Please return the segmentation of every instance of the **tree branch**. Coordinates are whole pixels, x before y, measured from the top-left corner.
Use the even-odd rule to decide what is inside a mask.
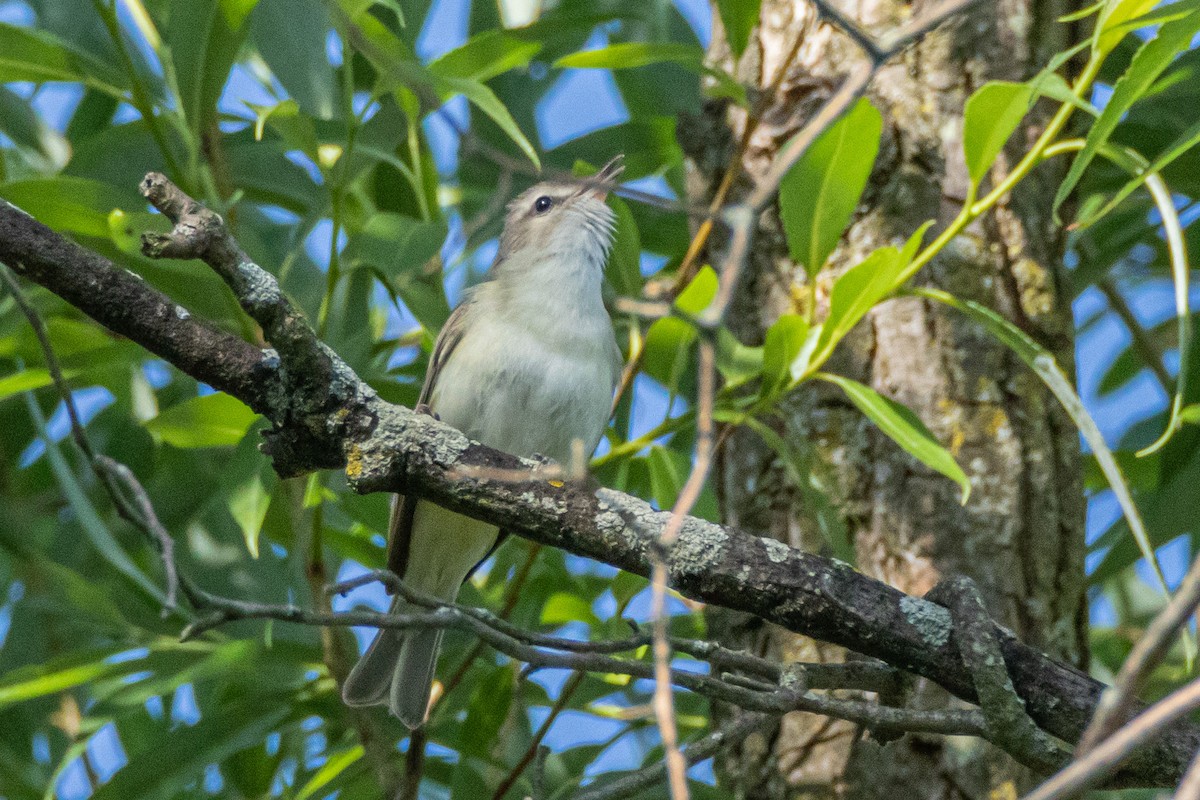
[[[294,374],[314,354],[277,346],[277,357],[196,320],[154,288],[95,254],[65,240],[8,203],[0,203],[0,261],[66,299],[105,326],[138,342],[190,374],[245,401],[275,424],[266,448],[284,476],[343,465],[354,490],[413,493],[468,516],[489,521],[526,538],[647,576],[652,554],[671,516],[635,497],[607,489],[543,479],[544,465],[481,446],[431,417],[384,402],[335,355],[316,342],[330,364],[327,381]],[[973,680],[961,656],[951,617],[945,609],[861,575],[847,565],[696,518],[685,517],[667,559],[668,580],[682,595],[754,614],[790,630],[847,647],[935,681],[962,699],[977,702]],[[1012,681],[1032,718],[1045,730],[1065,740],[1076,742],[1096,706],[1103,686],[1077,670],[1037,652],[997,626],[997,638]],[[1165,728],[1162,738],[1132,756],[1117,779],[1124,784],[1159,785],[1178,780],[1200,744],[1200,729],[1180,720]],[[525,481],[495,481],[486,476],[494,470],[528,470]],[[263,273],[267,291],[279,292],[272,276]]]

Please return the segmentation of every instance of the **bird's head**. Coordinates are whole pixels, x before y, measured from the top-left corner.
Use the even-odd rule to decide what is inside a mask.
[[[615,216],[605,202],[608,192],[614,188],[616,179],[623,171],[622,156],[618,155],[608,162],[596,175],[573,182],[541,182],[525,191],[509,204],[500,244],[500,256],[520,261],[576,256],[603,265],[612,241]]]

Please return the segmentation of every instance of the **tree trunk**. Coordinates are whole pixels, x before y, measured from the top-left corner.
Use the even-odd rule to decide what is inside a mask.
[[[1077,431],[1034,374],[973,323],[922,300],[909,298],[886,302],[861,323],[828,366],[912,408],[956,457],[973,482],[971,500],[961,507],[955,484],[918,464],[871,425],[832,387],[805,386],[788,399],[771,425],[808,454],[810,468],[848,530],[859,569],[911,593],[923,594],[945,575],[964,574],[976,580],[993,615],[1028,643],[1079,665],[1086,659],[1083,504]],[[926,242],[957,215],[969,185],[961,145],[963,104],[970,93],[990,79],[1025,80],[1068,44],[1071,31],[1054,20],[1069,10],[1063,0],[1001,0],[939,30],[881,70],[869,96],[885,117],[884,140],[859,216],[815,287],[805,286],[804,270],[789,262],[777,212],[763,214],[750,270],[743,281],[729,322],[742,341],[758,344],[774,318],[814,296],[823,313],[832,278],[880,245],[901,243],[928,219],[937,220]],[[740,797],[760,799],[836,796],[930,798],[1014,796],[1025,779],[1009,759],[980,741],[911,736],[884,745],[865,737],[848,723],[798,713],[787,716],[774,736],[751,738],[721,766]],[[916,279],[997,309],[1050,349],[1068,369],[1073,361],[1069,299],[1060,286],[1063,238],[1051,220],[1050,202],[1062,165],[1040,167],[1001,207],[972,226]],[[769,86],[801,36],[799,47],[743,158],[744,175],[755,178],[862,56],[842,34],[817,20],[803,0],[764,0],[760,26],[736,69],[741,80]],[[771,450],[749,430],[732,435],[722,450],[717,480],[727,521],[814,551],[826,548],[814,515]],[[681,126],[681,140],[690,157],[695,201],[710,198],[746,127],[746,113],[713,102],[699,123]],[[709,624],[724,642],[785,660],[843,660],[844,652],[726,611],[712,611]],[[891,0],[834,3],[869,31],[886,32],[922,10]],[[1008,145],[1015,155],[1038,135],[1043,117],[1035,113]],[[936,686],[917,685],[920,702],[933,707],[951,702]],[[714,62],[734,66],[719,29],[710,56]],[[725,244],[714,239],[707,256],[718,264]],[[744,176],[733,195],[751,185]]]

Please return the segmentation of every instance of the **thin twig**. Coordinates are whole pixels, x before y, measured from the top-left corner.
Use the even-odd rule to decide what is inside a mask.
[[[768,715],[748,714],[727,728],[717,731],[687,747],[685,756],[688,764],[695,764],[710,758],[731,742],[736,743],[775,719]],[[643,769],[587,789],[574,796],[574,800],[618,800],[641,791],[662,780],[666,769],[665,763],[659,762]]]
[[[423,771],[427,738],[426,726],[421,726],[411,732],[409,739],[409,747],[405,757],[405,777],[396,800],[418,800],[421,780]]]
[[[1106,277],[1096,281],[1095,285],[1104,295],[1110,307],[1117,315],[1130,334],[1134,346],[1145,364],[1153,373],[1166,394],[1170,397],[1174,383],[1163,362],[1162,355],[1153,344],[1146,330],[1141,325],[1119,289],[1111,279]]]
[[[458,629],[472,633],[505,655],[539,668],[564,668],[578,671],[620,674],[641,679],[655,678],[655,664],[616,658],[603,654],[613,649],[604,643],[563,639],[518,628],[499,619],[488,610],[447,603],[407,587],[392,574],[376,572],[340,584],[334,589],[345,591],[363,584],[365,577],[380,580],[392,591],[416,606],[433,610],[402,614],[367,612],[321,612],[290,605],[263,604],[212,595],[197,589],[199,605],[210,612],[207,617],[185,629],[185,639],[233,621],[249,619],[269,619],[316,626],[360,626],[402,630],[416,628]],[[800,685],[793,687],[790,682],[760,689],[731,682],[718,675],[671,668],[669,680],[682,687],[751,711],[776,714],[796,710],[834,716],[883,731],[908,731],[989,737],[986,721],[977,710],[928,711],[881,706],[870,702],[843,700],[803,691],[803,666],[792,665]],[[837,673],[825,674],[825,682]]]
[[[1154,618],[1125,660],[1112,685],[1102,694],[1093,717],[1080,739],[1075,752],[1076,758],[1086,755],[1128,719],[1145,676],[1162,660],[1175,636],[1200,604],[1200,556],[1197,556],[1179,587],[1166,605]]]
[[[685,761],[678,747],[669,666],[670,656],[665,605],[667,573],[666,557],[678,538],[684,519],[698,500],[711,468],[713,449],[713,409],[715,394],[715,348],[710,337],[704,336],[699,345],[698,372],[697,440],[694,464],[673,508],[671,517],[659,539],[659,550],[655,554],[651,578],[652,592],[651,615],[654,635],[653,650],[655,665],[655,681],[654,708],[665,752],[672,800],[685,800],[688,796]]]
[[[144,488],[127,467],[106,456],[98,454],[91,444],[74,401],[73,393],[63,374],[60,364],[41,316],[25,296],[14,276],[0,264],[0,278],[30,325],[39,344],[51,379],[65,406],[74,442],[100,480],[119,515],[144,533],[156,547],[162,559],[166,583],[166,600],[163,611],[164,616],[176,610],[179,582],[174,553],[174,541],[159,520]],[[126,496],[127,491],[133,499]]]
[[[1063,800],[1097,785],[1114,772],[1129,755],[1163,732],[1166,727],[1200,706],[1200,680],[1196,680],[1177,690],[1161,701],[1153,705],[1095,747],[1085,756],[1073,762],[1023,799],[1025,800]]]
[[[553,724],[569,702],[587,674],[586,672],[576,671],[571,676],[561,690],[547,717],[539,727],[525,753],[501,783],[493,794],[492,800],[501,800],[513,786],[530,764],[534,762],[542,747],[542,742]]]
[[[1197,753],[1179,785],[1174,796],[1173,800],[1200,800],[1200,753]]]
[[[855,44],[871,61],[874,65],[878,66],[885,62],[889,56],[880,46],[876,39],[851,20],[826,0],[810,0],[820,16],[833,24],[852,40]]]

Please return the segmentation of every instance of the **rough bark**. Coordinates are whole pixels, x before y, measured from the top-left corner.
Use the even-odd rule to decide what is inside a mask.
[[[773,425],[809,452],[813,469],[846,523],[861,571],[913,594],[923,594],[945,575],[966,574],[978,582],[992,614],[1033,645],[1082,667],[1086,656],[1083,508],[1077,433],[1048,393],[1018,360],[970,323],[918,299],[900,299],[878,307],[843,346],[830,367],[910,406],[952,451],[973,481],[971,502],[960,507],[954,484],[920,466],[870,425],[834,391],[805,388],[788,401]],[[869,96],[885,116],[884,141],[859,216],[815,287],[805,285],[804,272],[789,261],[776,212],[763,215],[752,265],[730,320],[745,342],[759,343],[771,321],[813,295],[822,310],[831,278],[882,244],[900,244],[927,219],[936,219],[933,234],[956,215],[969,185],[961,151],[962,107],[969,94],[989,79],[1024,80],[1067,44],[1068,29],[1053,20],[1069,9],[1059,0],[1003,0],[933,34],[878,74]],[[991,747],[910,736],[885,746],[865,739],[850,724],[793,713],[773,737],[753,737],[726,765],[742,797],[981,797],[1021,775]],[[1073,361],[1069,305],[1058,285],[1062,240],[1050,216],[1056,168],[1043,166],[1002,207],[971,228],[916,279],[997,308],[1069,364]],[[802,0],[764,0],[760,26],[737,68],[742,79],[768,86],[797,38],[803,41],[742,162],[749,177],[759,176],[778,150],[862,56],[846,38],[817,20]],[[826,544],[776,457],[749,431],[733,434],[722,454],[721,491],[726,521],[817,552]],[[682,139],[692,158],[698,199],[708,198],[746,125],[745,115],[714,103]],[[720,609],[710,616],[724,642],[778,658],[842,660],[844,651]],[[919,9],[890,0],[833,4],[869,31],[885,30]],[[1038,134],[1037,114],[1009,143],[1014,154]],[[712,59],[732,63],[717,30]],[[945,694],[923,686],[929,704],[948,703]]]
[[[243,401],[254,404],[277,427],[268,443],[295,442],[300,446],[271,450],[277,470],[289,474],[338,465],[357,491],[411,492],[540,543],[562,548],[645,576],[670,515],[626,494],[538,477],[543,465],[486,448],[428,416],[385,402],[301,324],[273,279],[228,243],[196,250],[235,287],[239,301],[279,352],[250,349],[258,358],[224,359],[202,353],[215,342],[239,353],[239,346],[208,327],[193,341],[181,341],[174,363],[201,381],[229,387]],[[975,701],[975,683],[960,654],[956,626],[945,608],[891,588],[840,563],[735,529],[687,517],[668,558],[668,582],[687,597],[748,613],[785,628],[867,654],[936,682],[962,700]],[[1063,740],[1076,741],[1096,707],[1102,684],[997,629],[1000,651],[1016,690],[1036,723]],[[113,280],[114,265],[64,239],[12,206],[0,201],[0,261],[64,297],[78,284]],[[162,347],[182,321],[178,315],[157,312],[174,306],[154,288],[136,281],[121,285],[130,308],[103,302],[78,301],[96,321],[127,332],[145,347]],[[1180,721],[1129,760],[1115,780],[1117,785],[1168,785],[1176,782],[1200,745],[1200,728]]]

